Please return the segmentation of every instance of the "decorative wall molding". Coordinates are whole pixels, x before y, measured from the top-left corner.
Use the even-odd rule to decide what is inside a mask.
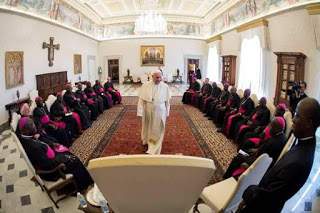
[[[215,36],[210,38],[206,40],[206,43],[210,43],[218,40],[222,40],[222,36],[221,35],[217,35]]]
[[[306,8],[306,9],[309,15],[320,14],[320,3],[316,4],[307,5]]]
[[[255,20],[251,22],[245,24],[241,26],[236,28],[236,29],[238,33],[244,31],[248,30],[249,29],[255,28],[260,26],[264,26],[268,27],[268,21],[264,19],[258,19],[256,20]]]

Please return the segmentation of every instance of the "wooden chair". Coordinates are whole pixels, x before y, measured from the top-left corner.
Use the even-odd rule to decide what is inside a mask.
[[[52,95],[49,95],[47,100],[45,102],[47,108],[50,113],[50,111],[51,107],[56,100],[57,99],[56,96]]]
[[[14,132],[17,128],[19,115],[18,116],[15,112],[13,115],[14,118],[10,125],[13,131],[11,133],[12,137],[16,144],[26,163],[33,175],[33,177],[31,180],[39,184],[43,192],[45,190],[49,197],[57,208],[59,208],[58,203],[60,201],[64,199],[65,199],[71,195],[77,193],[78,189],[76,182],[72,174],[65,174],[61,171],[66,168],[65,164],[60,164],[55,168],[51,170],[47,171],[41,170],[36,170],[30,161],[20,141]],[[55,201],[51,195],[52,192],[56,191],[61,189],[67,185],[68,185],[71,183],[73,184],[75,189],[71,192],[68,193]],[[48,181],[41,179],[40,174],[48,174],[56,172],[57,171],[58,171],[61,178],[60,178],[56,181]]]
[[[272,161],[272,159],[267,154],[263,154],[240,176],[238,182],[232,177],[220,182],[207,187],[203,191],[200,196],[201,200],[206,204],[215,212],[220,212],[218,213],[235,211],[242,200],[242,195],[245,190],[251,185],[256,185],[259,183]],[[199,212],[197,208],[198,203],[197,202],[194,208],[194,212]]]
[[[286,122],[286,129],[285,134],[288,139],[289,137],[289,135],[292,130],[292,124],[293,126],[292,118],[292,114],[290,110],[288,108],[284,114],[284,118]]]
[[[15,132],[16,132],[20,118],[21,118],[21,115],[20,115],[15,112],[13,114],[12,112],[12,117],[10,125],[12,131]]]
[[[216,85],[221,89],[222,92],[224,89],[224,87],[222,83],[220,83]]]
[[[293,135],[295,134],[291,134],[290,138],[288,138],[288,139],[285,146],[284,147],[277,160],[276,163],[278,162],[289,149],[294,141],[295,136]]]
[[[204,83],[202,83],[204,82],[199,79],[195,80],[200,84],[200,89],[201,89]]]
[[[243,97],[244,93],[242,89],[239,89],[238,88],[237,93],[241,99]]]
[[[31,101],[31,103],[35,103],[35,98],[39,96],[38,91],[39,90],[31,90],[29,93],[29,98]]]
[[[254,103],[254,107],[256,107],[258,105],[259,101],[256,94],[251,94],[250,96],[252,100]]]
[[[267,100],[266,107],[269,109],[270,113],[270,119],[273,118],[274,114],[276,110],[276,108],[273,103],[269,100]]]
[[[214,162],[210,159],[196,157],[175,155],[124,155],[120,156],[112,156],[90,160],[88,167],[89,172],[102,193],[110,205],[114,212],[129,213],[156,213],[171,212],[184,213],[188,212],[197,199],[204,188],[208,183],[215,169]]]

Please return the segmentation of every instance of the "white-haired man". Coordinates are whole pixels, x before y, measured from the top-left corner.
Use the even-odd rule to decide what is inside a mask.
[[[164,139],[166,117],[169,116],[170,106],[169,101],[171,97],[170,91],[168,85],[162,82],[162,75],[161,71],[155,71],[152,76],[152,81],[149,81],[143,84],[138,95],[139,99],[137,110],[137,115],[142,121],[142,129],[141,136],[143,145],[148,145],[148,154],[160,154],[161,152],[163,137]]]

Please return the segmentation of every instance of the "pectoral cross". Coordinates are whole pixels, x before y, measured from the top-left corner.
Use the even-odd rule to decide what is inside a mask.
[[[48,48],[48,59],[50,68],[52,65],[53,67],[54,53],[54,49],[55,49],[59,50],[60,48],[60,44],[54,45],[53,43],[54,37],[50,37],[50,44],[48,44],[45,42],[43,42],[43,49]]]

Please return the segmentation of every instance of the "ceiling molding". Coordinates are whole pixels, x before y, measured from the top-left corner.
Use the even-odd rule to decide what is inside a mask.
[[[193,17],[194,16],[175,15],[170,15],[162,14],[164,18],[165,18],[167,22],[179,22],[188,23],[199,24],[203,24],[203,18]],[[106,18],[102,19],[101,25],[102,24],[117,24],[122,23],[135,22],[136,20],[140,15],[141,14],[136,14],[138,15],[129,15],[118,17]]]
[[[260,26],[264,26],[268,27],[268,21],[264,19],[258,19],[256,20],[255,20],[246,24],[242,25],[241,26],[236,28],[236,30],[238,33],[244,31],[248,30],[249,29],[255,28]]]
[[[92,22],[97,24],[101,24],[102,18],[92,9],[88,7],[84,6],[85,5],[76,0],[59,0],[59,1],[64,3],[70,6],[74,9],[78,11],[81,15],[82,14],[92,21]]]
[[[245,1],[243,0],[228,0],[221,3],[214,8],[207,14],[205,16],[203,20],[203,23],[207,23],[211,22],[216,19],[222,14],[239,3]]]
[[[210,43],[218,40],[222,40],[222,36],[221,35],[217,35],[215,36],[210,38],[206,40],[206,43]]]
[[[306,6],[306,9],[309,15],[320,14],[320,3],[316,4],[313,4]]]

